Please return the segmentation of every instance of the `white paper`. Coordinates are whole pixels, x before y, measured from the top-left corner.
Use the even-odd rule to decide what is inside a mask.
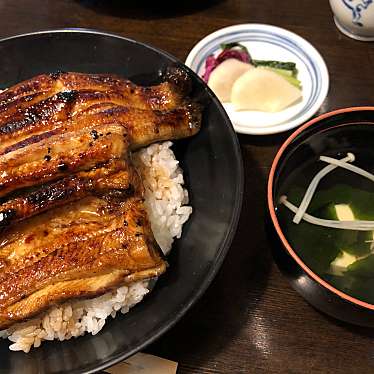
[[[142,353],[138,353],[125,361],[110,368],[104,371],[111,374],[176,374],[178,363],[152,355]]]

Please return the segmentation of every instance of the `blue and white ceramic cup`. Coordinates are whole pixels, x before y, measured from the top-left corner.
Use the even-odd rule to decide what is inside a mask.
[[[330,0],[330,4],[334,15],[335,24],[342,33],[352,38],[362,41],[374,41],[374,0]]]

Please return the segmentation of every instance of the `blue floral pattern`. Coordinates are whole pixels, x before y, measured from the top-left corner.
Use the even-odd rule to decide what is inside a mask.
[[[352,12],[352,23],[358,26],[363,27],[363,25],[361,21],[362,13],[363,12],[373,3],[373,0],[342,0],[343,4]]]

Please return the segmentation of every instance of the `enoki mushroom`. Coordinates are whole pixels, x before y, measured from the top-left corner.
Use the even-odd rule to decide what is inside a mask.
[[[325,156],[320,156],[321,161],[329,163],[330,164],[318,172],[311,182],[305,194],[299,207],[296,206],[287,200],[287,196],[283,195],[278,202],[285,205],[290,210],[295,213],[293,220],[294,223],[298,224],[302,219],[309,223],[321,226],[333,228],[349,230],[370,231],[374,230],[374,221],[357,220],[351,221],[342,221],[322,219],[311,215],[306,212],[313,197],[319,183],[325,176],[338,167],[346,169],[362,176],[374,182],[374,175],[354,165],[349,164],[348,162],[353,162],[355,158],[354,154],[348,152],[347,157],[340,160]]]

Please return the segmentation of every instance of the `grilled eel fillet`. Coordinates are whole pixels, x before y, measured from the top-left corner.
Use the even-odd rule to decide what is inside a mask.
[[[89,170],[97,165],[105,162],[111,159],[118,159],[123,158],[127,150],[126,143],[124,138],[125,128],[119,125],[104,126],[95,127],[101,135],[93,143],[91,132],[85,129],[75,132],[65,133],[54,135],[37,143],[32,143],[28,147],[24,147],[8,153],[0,157],[0,197],[4,196],[10,192],[16,189],[22,188],[55,180],[68,174],[80,171]]]
[[[114,76],[65,73],[39,76],[0,93],[0,226],[3,230],[0,234],[0,329],[6,328],[16,322],[32,317],[51,305],[73,298],[95,296],[121,284],[157,276],[165,271],[166,264],[154,239],[143,204],[143,189],[141,181],[131,162],[131,151],[157,141],[187,137],[199,132],[201,120],[201,108],[186,98],[190,88],[185,75],[168,72],[165,83],[151,87],[140,87]]]
[[[201,116],[198,107],[192,105],[167,112],[153,111],[148,111],[105,104],[98,104],[71,120],[51,124],[45,123],[46,132],[33,135],[16,143],[0,148],[0,198],[4,198],[11,193],[24,188],[50,182],[76,173],[88,171],[94,168],[98,169],[109,160],[119,160],[125,158],[129,151],[162,140],[183,138],[192,135],[197,132],[200,126]],[[18,214],[19,198],[14,204],[11,199],[0,206],[0,226],[5,222],[9,222],[9,216],[22,220],[22,215]],[[49,198],[49,207],[53,206],[53,199]],[[41,191],[39,195],[48,196],[46,192]],[[52,184],[51,189],[56,188]],[[27,214],[23,218],[31,216]]]
[[[115,161],[111,161],[101,167],[95,168],[89,171],[80,172],[63,178],[47,185],[43,185],[27,193],[12,198],[1,204],[0,215],[0,227],[5,227],[11,224],[31,217],[54,207],[60,206],[83,198],[88,195],[98,196],[107,195],[120,195],[124,197],[133,195],[134,191],[139,191],[142,187],[139,176],[129,164],[129,160],[119,160]]]
[[[17,228],[9,229],[0,244],[0,329],[4,329],[14,323],[36,315],[51,305],[73,298],[82,297],[91,297],[99,295],[116,286],[161,275],[165,270],[166,264],[157,250],[144,207],[142,198],[135,196],[126,199],[89,197],[42,214],[20,224]]]
[[[169,111],[147,110],[124,106],[104,102],[102,103],[96,103],[83,111],[66,120],[58,120],[52,119],[34,122],[21,127],[16,126],[5,133],[1,133],[0,127],[0,156],[18,149],[43,140],[49,137],[60,133],[73,132],[84,129],[90,129],[94,130],[98,125],[107,125],[113,123],[121,124],[125,129],[130,138],[129,143],[130,148],[134,149],[165,139],[177,139],[193,135],[199,131],[201,120],[201,107],[197,104],[191,103],[184,106]]]
[[[146,87],[138,86],[129,81],[114,75],[73,73],[62,72],[40,75],[15,85],[0,93],[0,124],[6,123],[7,119],[14,117],[14,120],[31,122],[35,119],[45,119],[60,111],[78,111],[80,106],[84,107],[85,102],[93,101],[108,102],[113,101],[117,104],[143,109],[170,110],[181,106],[191,87],[191,83],[187,73],[182,69],[170,68],[164,76],[164,82],[155,86]]]

